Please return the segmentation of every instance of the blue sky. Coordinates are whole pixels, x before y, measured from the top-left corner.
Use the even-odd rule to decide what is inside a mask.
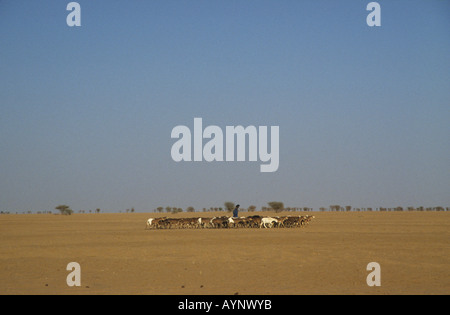
[[[225,200],[260,207],[271,201],[283,201],[286,206],[318,208],[336,204],[364,207],[450,206],[450,2],[441,0],[421,1],[378,1],[381,7],[381,27],[369,27],[366,23],[368,1],[264,1],[260,0],[210,1],[78,1],[81,7],[81,27],[69,27],[66,23],[68,1],[1,1],[0,8],[0,211],[52,211],[57,204],[69,204],[75,211],[100,208],[104,211],[118,212],[133,207],[139,212],[150,211],[159,206],[193,207],[222,207]],[[280,166],[276,173],[259,173],[260,162],[174,162],[171,157],[171,130],[179,124],[193,128],[194,117],[203,117],[203,126],[280,126]]]

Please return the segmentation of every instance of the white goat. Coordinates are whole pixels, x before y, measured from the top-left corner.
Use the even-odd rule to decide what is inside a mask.
[[[277,223],[278,221],[277,219],[270,217],[265,217],[261,219],[260,229],[261,228],[264,226],[266,229],[267,227],[272,228],[274,223]]]

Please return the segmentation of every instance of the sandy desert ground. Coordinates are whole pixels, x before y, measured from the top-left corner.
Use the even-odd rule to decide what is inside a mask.
[[[305,228],[263,229],[196,229],[174,230],[145,230],[146,218],[159,216],[153,213],[127,213],[74,214],[69,216],[49,214],[0,215],[0,294],[140,294],[163,295],[250,294],[254,295],[341,294],[450,294],[450,212],[313,212],[316,218]],[[78,262],[81,267],[81,287],[69,287],[66,282],[68,262]],[[381,269],[381,287],[368,287],[366,265],[371,262],[379,262]],[[213,213],[179,213],[175,217],[213,216]]]

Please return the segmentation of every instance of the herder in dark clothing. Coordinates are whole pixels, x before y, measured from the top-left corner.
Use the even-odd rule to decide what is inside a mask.
[[[233,217],[236,218],[238,217],[238,210],[240,205],[236,205],[235,209],[233,211]]]

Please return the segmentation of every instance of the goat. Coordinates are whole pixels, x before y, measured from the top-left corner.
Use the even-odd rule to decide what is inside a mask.
[[[270,217],[263,217],[261,220],[260,228],[262,228],[264,225],[264,228],[267,228],[267,224],[271,229],[273,227],[274,223],[277,223],[278,221],[277,219]]]

